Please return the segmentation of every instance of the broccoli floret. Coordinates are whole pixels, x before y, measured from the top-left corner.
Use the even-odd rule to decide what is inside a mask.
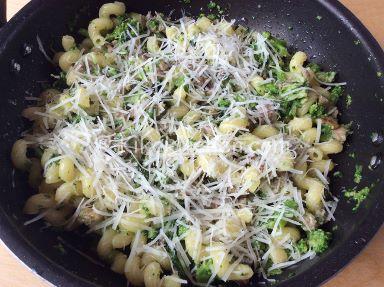
[[[330,99],[332,103],[336,103],[341,96],[343,94],[344,90],[342,86],[337,86],[331,89],[329,100]]]
[[[331,234],[321,229],[317,229],[309,232],[308,237],[308,244],[309,248],[313,250],[318,254],[325,252],[328,249],[331,238]]]
[[[224,108],[225,108],[229,107],[231,103],[230,102],[228,99],[221,99],[219,100],[218,101],[218,106]]]
[[[140,33],[142,27],[140,27],[139,22],[131,17],[126,17],[128,16],[124,15],[116,18],[117,25],[113,31],[109,34],[106,36],[106,40],[109,41],[113,41],[115,40],[119,42],[119,43],[123,43],[129,40],[129,38],[137,33]],[[138,29],[138,31],[132,31],[132,26],[135,30]]]
[[[288,57],[289,55],[289,53],[287,49],[287,45],[285,41],[277,38],[273,37],[270,32],[263,32],[262,35],[264,38],[268,40],[271,45],[281,57]]]
[[[275,218],[270,218],[267,222],[267,228],[271,230],[273,229],[275,224],[276,220]],[[284,220],[280,220],[278,225],[281,229],[281,227],[286,227],[284,226],[288,223]]]
[[[301,254],[303,254],[307,252],[308,252],[308,245],[307,240],[303,239],[299,240],[296,246],[298,250]]]
[[[335,80],[336,74],[336,72],[318,72],[317,71],[316,76],[320,81],[327,83],[331,83]]]
[[[294,210],[296,210],[298,207],[298,205],[295,200],[291,199],[289,199],[285,201],[284,204],[285,206]]]
[[[369,194],[371,190],[369,187],[365,187],[357,192],[356,188],[348,190],[344,193],[344,196],[349,199],[353,199],[355,202],[356,203],[354,208],[351,210],[355,211],[359,208],[362,202],[366,199]]]
[[[325,124],[321,126],[321,132],[320,141],[325,142],[331,139],[332,135],[332,126]]]
[[[183,85],[185,81],[185,77],[184,76],[180,76],[174,80],[174,83],[176,87],[179,87]]]
[[[155,229],[151,229],[147,231],[146,234],[146,235],[149,240],[153,240],[158,236],[159,232],[159,230]]]
[[[309,68],[315,73],[317,73],[321,71],[321,69],[319,65],[315,63],[309,63],[308,65],[308,69]]]
[[[363,169],[362,165],[356,165],[355,168],[354,178],[354,182],[358,184],[361,182],[362,178],[362,169]]]
[[[159,25],[159,21],[156,19],[152,19],[148,21],[147,26],[151,31],[156,31],[158,29]]]
[[[180,225],[178,226],[177,235],[180,237],[186,233],[189,229],[188,226],[182,225]]]
[[[213,264],[213,260],[211,259],[204,261],[197,266],[196,273],[196,280],[199,282],[204,283],[208,282],[208,281],[212,275]]]
[[[317,103],[314,103],[316,104],[311,105],[309,109],[309,113],[310,115],[313,119],[317,119],[322,117],[326,114],[325,107]]]

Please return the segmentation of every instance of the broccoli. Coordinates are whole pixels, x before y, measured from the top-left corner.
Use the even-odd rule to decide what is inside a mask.
[[[352,97],[348,94],[346,98],[346,103],[348,109],[351,105],[352,103]]]
[[[344,196],[348,199],[353,199],[355,202],[356,203],[354,208],[351,210],[355,211],[359,208],[362,202],[366,199],[369,194],[371,190],[369,187],[364,187],[364,188],[358,191],[354,188],[346,191],[344,194]]]
[[[332,126],[325,124],[321,126],[321,132],[320,141],[324,142],[330,140],[332,136]]]
[[[76,114],[72,116],[70,122],[73,124],[79,123],[81,121],[82,117],[81,115],[77,114]]]
[[[273,229],[276,222],[276,218],[270,218],[267,222],[267,228],[271,230]],[[279,227],[283,227],[288,223],[284,220],[280,220],[279,224],[278,225]]]
[[[302,105],[302,99],[297,99],[299,100],[289,101],[285,101],[281,102],[280,107],[281,105],[282,113],[281,111],[282,116],[288,118],[292,118],[296,116],[297,111]]]
[[[211,259],[204,261],[197,266],[196,273],[196,280],[199,282],[204,283],[208,282],[208,281],[212,275],[213,264],[213,260]]]
[[[146,230],[145,233],[146,237],[150,240],[154,240],[158,235],[159,234],[159,230],[155,229],[149,229],[151,230]]]
[[[331,238],[331,234],[321,229],[317,229],[308,233],[308,244],[309,248],[313,250],[318,254],[325,252],[328,249]]]
[[[356,165],[355,168],[354,178],[354,182],[358,184],[361,182],[362,178],[362,169],[363,169],[362,165]]]
[[[177,235],[180,237],[186,233],[189,229],[188,226],[183,225],[179,225],[177,231]]]
[[[185,77],[184,76],[180,76],[174,80],[174,83],[176,87],[179,87],[183,85],[185,81]]]
[[[317,119],[322,117],[326,114],[325,107],[319,104],[315,103],[316,104],[311,105],[309,109],[309,113],[310,115],[313,119]]]
[[[296,246],[298,250],[301,254],[303,254],[307,252],[308,252],[308,245],[307,240],[303,239],[302,239],[300,240],[299,240]]]
[[[317,72],[316,75],[317,79],[321,81],[322,82],[328,83],[332,83],[335,79],[336,75],[336,72]]]
[[[319,65],[315,63],[309,63],[308,65],[308,69],[309,68],[315,73],[317,73],[321,71],[321,69]]]
[[[333,88],[332,88],[330,93],[330,97],[329,98],[332,103],[336,103],[341,96],[343,94],[344,90],[342,86],[337,86]]]
[[[298,207],[298,205],[295,200],[291,199],[289,199],[285,201],[284,204],[287,207],[291,209],[292,209],[296,210]]]
[[[140,27],[139,22],[131,17],[126,17],[128,16],[124,15],[116,18],[117,25],[113,31],[111,33],[106,36],[106,40],[109,41],[113,41],[115,40],[119,42],[119,43],[123,43],[129,40],[130,36],[132,36],[138,33],[142,32],[142,27]],[[138,27],[138,31],[132,31],[132,27],[136,30]]]
[[[229,100],[225,99],[221,99],[219,100],[218,101],[218,106],[224,108],[231,106],[229,105],[231,104]]]
[[[152,19],[148,21],[147,26],[150,29],[148,30],[155,31],[158,29],[160,23],[159,22],[157,19]]]
[[[268,40],[268,41],[271,45],[281,57],[288,57],[289,55],[289,53],[287,49],[287,45],[285,41],[277,38],[273,37],[270,32],[263,32],[262,35],[264,38]]]
[[[268,245],[262,242],[255,240],[252,242],[252,246],[258,250],[259,251],[261,251],[266,252],[268,248]]]

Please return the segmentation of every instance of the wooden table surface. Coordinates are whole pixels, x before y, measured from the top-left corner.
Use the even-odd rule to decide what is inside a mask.
[[[362,253],[357,258],[335,277],[322,287],[380,287],[384,286],[384,226]],[[15,258],[0,241],[0,287],[44,287],[51,286],[47,282],[37,276]],[[341,0],[341,2],[349,8],[366,26],[380,43],[384,48],[384,27],[383,23],[384,15],[384,0]],[[8,0],[8,9],[7,14],[9,19],[30,0]]]

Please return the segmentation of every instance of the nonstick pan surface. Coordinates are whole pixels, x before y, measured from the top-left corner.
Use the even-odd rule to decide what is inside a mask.
[[[380,164],[373,170],[368,169],[371,158],[384,152],[384,144],[372,144],[371,134],[375,132],[382,134],[384,126],[384,76],[380,76],[380,72],[384,72],[384,58],[382,50],[370,34],[354,16],[337,1],[301,0],[240,0],[236,1],[216,1],[229,12],[229,17],[260,31],[267,30],[289,42],[294,50],[302,50],[311,55],[311,59],[326,68],[340,72],[338,81],[348,81],[347,92],[352,98],[352,105],[348,109],[344,99],[340,102],[341,122],[353,122],[353,134],[349,138],[344,152],[336,157],[337,169],[344,174],[343,179],[334,178],[330,189],[340,200],[335,216],[337,221],[326,226],[334,235],[331,248],[325,253],[311,261],[306,261],[288,270],[278,278],[279,286],[316,286],[328,279],[347,264],[367,243],[381,226],[384,219],[384,185],[383,181],[384,167]],[[27,186],[25,176],[13,170],[9,157],[11,146],[27,126],[20,116],[21,111],[27,104],[24,97],[38,95],[46,84],[52,81],[49,75],[58,71],[45,59],[38,46],[37,36],[49,53],[52,46],[58,48],[61,35],[73,33],[70,28],[86,27],[88,22],[97,15],[98,7],[106,1],[94,0],[33,0],[0,30],[0,148],[0,237],[20,259],[41,276],[58,286],[126,286],[125,278],[115,274],[98,260],[94,248],[97,240],[80,232],[74,234],[46,228],[43,222],[25,226],[24,222],[29,219],[21,213],[24,202],[32,192]],[[198,16],[201,7],[207,7],[208,1],[194,0],[187,4],[180,0],[172,1],[141,0],[126,2],[128,10],[139,12],[158,11],[168,14],[173,10],[176,18],[184,8],[185,13]],[[354,186],[353,177],[355,163],[365,166],[361,186],[375,185],[369,197],[356,212],[352,211],[353,205],[344,199],[340,191]],[[348,155],[353,153],[357,156],[353,159]],[[251,285],[257,287],[257,279]]]

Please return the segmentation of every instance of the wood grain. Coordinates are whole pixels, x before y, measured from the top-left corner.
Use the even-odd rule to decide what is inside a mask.
[[[350,264],[336,276],[322,287],[380,287],[384,286],[384,228],[382,228],[364,251]],[[14,257],[5,246],[0,242],[0,287],[47,287],[51,285],[34,274]],[[384,27],[382,24],[384,13],[384,0],[341,0],[341,2],[353,12],[364,24],[371,32],[384,48]],[[29,0],[8,0],[8,9],[7,14],[9,20],[16,12],[29,2]]]

